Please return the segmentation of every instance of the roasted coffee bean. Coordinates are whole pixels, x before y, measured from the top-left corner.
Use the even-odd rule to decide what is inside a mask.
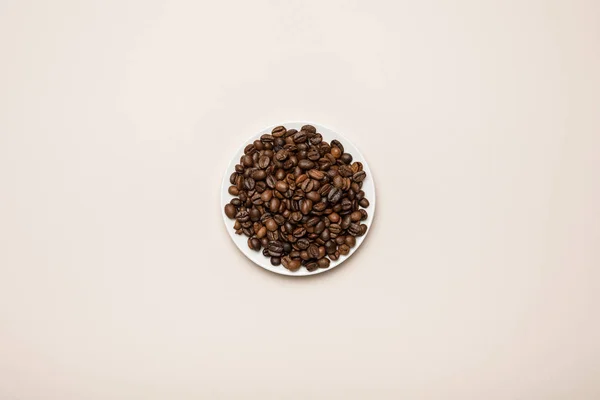
[[[313,204],[311,200],[307,199],[303,199],[301,200],[300,201],[300,211],[305,215],[309,214],[313,207]]]
[[[332,213],[328,215],[329,220],[333,223],[337,223],[341,220],[340,215],[335,212],[332,212]]]
[[[317,259],[319,255],[319,250],[317,245],[312,244],[308,247],[307,251],[310,258]]]
[[[235,216],[236,219],[241,223],[248,221],[250,218],[248,211],[244,210],[240,210]]]
[[[305,264],[305,268],[310,272],[317,270],[319,267],[318,263],[316,262],[309,262]]]
[[[342,218],[342,223],[341,221],[340,225],[343,230],[347,230],[351,223],[351,219],[349,215],[347,215]]]
[[[257,208],[252,208],[249,213],[251,221],[253,221],[255,222],[260,220],[261,213],[260,212]]]
[[[274,219],[271,218],[266,221],[265,226],[266,226],[268,231],[276,231],[278,228],[278,226]]]
[[[337,159],[341,157],[342,153],[342,151],[337,147],[332,147],[330,151],[330,153],[333,157]]]
[[[306,142],[307,138],[308,138],[307,133],[306,131],[302,130],[301,131],[294,134],[293,139],[294,143],[299,144],[297,143],[302,143]]]
[[[269,134],[263,134],[260,139],[264,144],[273,142],[274,138],[273,135]]]
[[[301,212],[295,211],[290,216],[290,221],[295,224],[295,223],[299,223],[302,220],[303,216]]]
[[[251,174],[251,178],[255,180],[256,181],[261,181],[265,179],[267,175],[265,171],[261,169],[260,169],[253,171]]]
[[[261,239],[266,236],[267,230],[268,229],[264,226],[262,226],[258,231],[256,234],[257,238]]]
[[[307,158],[311,161],[315,162],[319,160],[321,157],[321,156],[318,149],[314,147],[311,147],[307,152]]]
[[[279,266],[281,263],[281,258],[279,257],[272,257],[271,256],[270,261],[273,266]]]
[[[271,175],[268,175],[266,179],[267,186],[272,189],[276,188],[275,187],[276,182],[275,178]]]
[[[249,248],[256,251],[260,250],[261,246],[261,243],[259,239],[255,238],[252,238],[248,239],[248,244]]]
[[[368,200],[365,198],[364,198],[359,202],[360,206],[361,206],[365,208],[368,208],[370,204]]]
[[[316,128],[313,126],[308,124],[301,127],[302,132],[303,131],[307,131],[305,132],[310,133],[312,134],[316,133]]]
[[[319,236],[319,238],[326,242],[326,241],[330,240],[331,235],[329,229],[325,229]]]
[[[288,264],[287,269],[293,272],[297,271],[301,266],[301,262],[298,260],[291,260]]]
[[[342,230],[341,226],[338,224],[331,224],[328,229],[329,229],[330,233],[336,234],[336,235],[340,233]]]
[[[275,197],[272,197],[269,203],[269,208],[272,213],[274,213],[278,211],[281,203],[279,199]]]
[[[272,198],[273,194],[272,190],[268,189],[267,189],[261,193],[261,200],[265,203],[269,202]]]
[[[236,208],[233,204],[229,203],[225,206],[224,212],[225,211],[226,216],[231,219],[233,219],[235,216],[237,212]]]
[[[361,224],[360,226],[361,230],[359,235],[357,236],[361,236],[365,235],[368,229],[368,226],[365,224]]]
[[[320,180],[324,179],[325,175],[322,171],[316,169],[312,169],[308,171],[308,175],[313,179]]]
[[[348,228],[348,233],[353,236],[357,236],[360,235],[361,231],[360,225],[352,222]]]
[[[238,196],[240,192],[239,193],[239,189],[235,186],[230,186],[228,189],[228,193],[233,196]]]
[[[282,242],[278,241],[270,241],[267,247],[273,253],[279,253],[279,256],[283,251],[283,246]]]
[[[361,220],[366,220],[368,218],[368,214],[366,210],[362,209],[359,210],[359,211],[361,214]]]
[[[282,162],[286,160],[288,158],[289,154],[287,150],[283,149],[281,150],[279,150],[275,155],[276,160]]]
[[[314,162],[308,159],[303,159],[298,162],[298,166],[302,169],[305,170],[309,170],[313,168],[314,168],[315,165]]]
[[[279,226],[283,225],[286,221],[285,216],[284,218],[281,214],[277,214],[272,217]]]
[[[296,242],[296,246],[300,249],[303,250],[307,249],[311,242],[309,239],[305,238],[301,238]]]
[[[365,171],[359,171],[355,173],[354,173],[352,177],[352,180],[356,182],[361,182],[366,178],[366,174]]]
[[[325,223],[322,221],[320,221],[316,226],[315,224],[314,233],[319,234],[320,234],[324,231],[325,227]]]
[[[275,189],[282,193],[286,192],[289,188],[288,183],[282,180],[279,181],[278,180],[275,186]]]
[[[294,250],[289,253],[289,256],[293,259],[299,259],[300,257],[300,252]]]
[[[293,235],[294,237],[299,238],[305,235],[306,233],[306,229],[303,227],[299,227],[295,229],[294,228]]]
[[[284,136],[286,132],[286,128],[283,126],[278,126],[274,128],[273,129],[271,133],[273,137],[278,138],[282,137]]]
[[[318,212],[318,213],[322,212],[327,208],[327,204],[324,202],[319,202],[313,205],[313,213]]]
[[[300,252],[300,257],[301,259],[306,261],[310,259],[311,258],[308,252],[309,251],[304,250]]]
[[[343,163],[348,164],[348,165],[352,163],[353,158],[351,154],[347,153],[343,153],[340,159]]]
[[[309,141],[311,145],[317,145],[321,143],[323,139],[322,135],[319,133],[315,133],[314,135],[310,137]]]
[[[253,178],[249,177],[246,177],[244,181],[244,189],[248,191],[253,190],[255,185],[255,182]]]
[[[240,199],[236,198],[235,198],[233,199],[232,199],[230,203],[236,207],[237,207],[241,206],[241,202]]]
[[[355,246],[356,244],[356,240],[354,236],[349,235],[345,237],[345,244],[351,248]]]
[[[350,247],[346,244],[343,244],[338,247],[338,248],[341,255],[348,255],[349,251],[350,251]]]
[[[339,148],[343,153],[344,151],[344,147],[341,142],[338,142],[340,141],[334,139],[334,140],[331,141],[331,146]]]
[[[316,191],[315,192],[314,190],[307,193],[306,194],[306,198],[311,200],[313,203],[317,202],[321,200],[321,198],[320,194]]]
[[[340,201],[341,197],[342,197],[343,193],[339,188],[333,187],[329,192],[327,196],[327,198],[329,202],[334,204]]]
[[[327,258],[320,258],[317,263],[319,267],[320,268],[325,269],[329,267],[330,265],[330,260]]]

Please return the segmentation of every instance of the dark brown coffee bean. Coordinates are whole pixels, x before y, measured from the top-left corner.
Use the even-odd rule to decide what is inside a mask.
[[[365,235],[368,229],[368,226],[365,224],[361,224],[360,226],[361,230],[359,235],[357,236],[361,236]]]
[[[321,197],[318,192],[313,190],[307,193],[306,194],[306,198],[307,198],[314,202],[313,203],[317,202],[321,200]]]
[[[368,214],[366,210],[362,209],[358,211],[361,213],[361,220],[366,220],[368,218]]]
[[[298,260],[291,260],[288,264],[287,269],[293,272],[296,272],[301,266],[301,262]]]
[[[280,201],[278,198],[274,197],[270,200],[269,204],[269,208],[272,213],[274,213],[278,211],[280,207]]]
[[[309,214],[312,209],[313,205],[312,201],[308,199],[303,199],[301,200],[300,201],[300,211],[305,215]]]
[[[315,226],[314,231],[314,233],[319,234],[321,234],[325,229],[325,223],[322,221],[321,221]]]
[[[352,163],[353,158],[351,154],[347,153],[343,153],[341,157],[340,156],[340,160],[344,163],[348,165]]]
[[[248,247],[253,250],[257,251],[260,250],[261,246],[260,240],[256,238],[249,238],[248,241]]]
[[[318,246],[312,244],[308,247],[307,251],[309,256],[313,259],[317,259],[319,255],[319,251]]]
[[[239,194],[239,189],[235,186],[230,186],[228,189],[228,193],[233,196],[238,196]]]
[[[236,219],[241,223],[248,221],[250,218],[248,211],[244,210],[240,210],[235,216]]]
[[[265,177],[267,176],[265,171],[261,169],[259,169],[254,171],[251,174],[251,178],[255,180],[256,181],[261,181],[267,178]]]
[[[230,203],[236,207],[237,207],[241,206],[241,202],[240,199],[236,198],[235,198],[233,199],[232,199]]]
[[[320,268],[325,269],[329,267],[330,265],[330,260],[327,258],[321,258],[317,263],[319,267]]]
[[[313,126],[308,124],[301,127],[302,132],[303,131],[306,131],[308,133],[312,133],[312,134],[316,133],[316,128]]]
[[[313,205],[313,213],[320,213],[327,209],[327,205],[326,203],[321,201]]]
[[[310,137],[309,141],[311,145],[317,145],[321,143],[323,139],[322,135],[319,133],[315,133],[314,135]]]
[[[273,129],[271,133],[273,137],[278,138],[282,137],[284,136],[286,132],[286,128],[283,126],[278,126],[274,128]]]
[[[344,180],[340,175],[336,175],[333,179],[333,186],[334,186],[339,189],[341,189],[344,185]]]
[[[370,204],[368,200],[365,198],[364,198],[359,202],[360,206],[361,206],[365,208],[368,208]]]
[[[328,229],[329,229],[330,233],[337,234],[339,234],[342,230],[341,226],[337,224],[331,224]]]
[[[263,134],[260,139],[265,144],[273,142],[274,138],[273,135],[269,134]]]
[[[354,173],[352,177],[352,180],[356,182],[362,182],[366,177],[366,173],[363,171],[359,171],[355,173]]]
[[[279,150],[275,155],[276,160],[282,162],[284,161],[288,158],[289,154],[287,150],[281,149],[283,150]]]
[[[351,219],[349,215],[347,215],[342,218],[342,223],[341,221],[340,225],[343,230],[347,230],[351,223]]]
[[[275,178],[271,175],[268,175],[266,179],[267,186],[272,189],[276,188],[275,187],[276,182]]]
[[[272,190],[268,189],[264,191],[263,191],[261,195],[261,200],[265,203],[269,202],[272,198],[273,194]]]
[[[331,236],[329,229],[325,229],[319,236],[319,238],[326,242],[326,241],[330,240],[330,236]]]
[[[330,259],[330,260],[334,261],[337,261],[339,258],[339,251],[336,251],[335,253],[328,255]]]
[[[294,143],[299,144],[297,143],[302,143],[306,142],[307,138],[308,138],[307,133],[306,131],[301,130],[301,131],[294,134],[293,139]]]
[[[350,214],[351,220],[353,222],[357,222],[361,220],[362,216],[362,215],[359,211],[355,211]]]
[[[307,249],[310,244],[310,240],[306,238],[300,238],[296,243],[299,249],[303,250]]]
[[[259,210],[255,208],[252,208],[249,213],[251,221],[255,222],[258,221],[259,221],[261,214]]]
[[[225,213],[228,218],[233,219],[235,216],[237,212],[236,207],[232,204],[227,204],[224,209]]]
[[[356,245],[356,240],[354,236],[349,235],[345,237],[345,241],[346,245],[347,245],[352,248],[353,247]]]
[[[279,182],[278,180],[275,186],[275,189],[282,193],[287,191],[289,188],[288,184],[284,181],[280,180]]]
[[[348,228],[348,233],[353,236],[357,236],[361,233],[361,229],[359,224],[353,223],[352,222]]]
[[[321,156],[318,149],[314,147],[311,147],[307,152],[307,158],[312,161],[314,162],[318,161],[321,157]]]
[[[289,256],[293,259],[299,259],[300,257],[300,252],[298,251],[291,251],[289,254]]]
[[[266,221],[265,226],[266,226],[268,231],[276,231],[278,228],[278,226],[274,219],[271,218]]]
[[[341,190],[335,187],[333,187],[329,192],[327,196],[328,201],[333,204],[339,202],[343,194]]]
[[[303,217],[302,213],[295,211],[297,212],[293,212],[290,216],[290,221],[295,224],[301,221]]]
[[[333,157],[337,159],[341,157],[342,153],[342,151],[337,147],[332,147],[330,151],[330,153]]]
[[[308,159],[303,159],[298,162],[298,166],[302,169],[305,170],[309,170],[313,168],[314,168],[315,165],[314,162]]]
[[[340,248],[338,248],[341,255],[345,255],[344,256],[349,254],[350,248],[347,244],[343,244],[338,247]]]
[[[318,263],[316,262],[309,262],[305,265],[306,269],[310,272],[312,272],[318,269],[319,267]]]
[[[244,189],[248,191],[254,189],[255,183],[254,179],[250,177],[246,177],[244,181]]]
[[[267,228],[264,226],[262,226],[258,231],[256,234],[257,238],[261,239],[265,237],[267,232]]]
[[[344,147],[341,142],[338,142],[340,141],[334,139],[334,140],[331,141],[331,146],[339,148],[343,153],[344,151]]]
[[[303,227],[299,227],[295,229],[294,228],[293,235],[294,237],[299,238],[305,235],[306,233],[306,229]]]
[[[301,259],[306,261],[310,259],[311,258],[309,254],[306,250],[304,250],[300,252],[300,257]]]
[[[273,255],[277,256],[279,255],[280,256],[283,251],[283,246],[282,242],[278,241],[270,241],[267,247],[272,254]],[[273,253],[277,253],[278,254],[273,254]]]
[[[272,257],[271,256],[270,261],[273,266],[279,266],[281,263],[281,258],[279,257]]]
[[[325,175],[323,172],[316,169],[312,169],[308,171],[308,175],[312,178],[317,180],[321,180],[324,179]]]

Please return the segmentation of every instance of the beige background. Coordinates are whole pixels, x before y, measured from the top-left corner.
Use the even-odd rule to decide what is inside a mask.
[[[600,4],[596,1],[214,1],[0,1],[0,399],[600,399],[600,111]],[[223,168],[242,141],[260,128],[281,120],[314,120],[339,130],[358,146],[370,162],[378,189],[378,216],[365,246],[342,267],[310,279],[289,279],[264,271],[247,261],[232,244],[221,221],[218,192]]]

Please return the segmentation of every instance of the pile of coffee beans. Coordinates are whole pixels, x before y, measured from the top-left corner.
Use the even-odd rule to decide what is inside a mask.
[[[231,176],[228,192],[233,197],[223,210],[228,218],[235,220],[233,227],[236,233],[248,236],[248,246],[253,250],[262,252],[274,266],[282,265],[290,271],[297,271],[302,265],[309,271],[329,267],[330,262],[349,254],[351,248],[356,245],[356,238],[366,233],[368,226],[360,222],[367,219],[369,203],[362,188],[366,176],[362,163],[354,161],[352,155],[344,151],[344,146],[337,139],[327,143],[313,125],[304,125],[300,131],[279,126],[245,147],[244,153]]]

